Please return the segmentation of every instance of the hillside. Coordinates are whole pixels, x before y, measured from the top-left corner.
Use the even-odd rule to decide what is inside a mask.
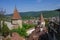
[[[59,14],[59,12],[57,11],[39,11],[35,12],[33,11],[31,12],[19,12],[22,18],[23,19],[27,19],[34,18],[35,16],[35,18],[39,17],[41,13],[43,14],[45,18],[56,16],[60,15]],[[10,16],[10,17],[14,14],[10,14],[8,15],[5,16]]]

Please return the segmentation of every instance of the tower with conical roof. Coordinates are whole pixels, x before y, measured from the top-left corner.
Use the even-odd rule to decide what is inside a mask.
[[[44,18],[42,14],[42,12],[39,19],[39,21],[41,26],[44,27],[45,27],[45,23]]]
[[[16,7],[15,6],[14,12],[12,17],[12,21],[11,19],[13,25],[15,26],[12,28],[16,28],[20,27],[21,29],[22,25],[22,22],[21,17]]]

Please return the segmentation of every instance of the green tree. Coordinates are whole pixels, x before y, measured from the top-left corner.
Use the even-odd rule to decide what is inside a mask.
[[[13,29],[12,32],[16,32],[21,36],[26,37],[27,36],[26,29],[24,28],[19,28],[17,29]]]
[[[26,31],[31,28],[35,27],[35,25],[31,24],[23,24],[23,27],[22,28],[14,29],[13,28],[12,32],[17,32],[17,33],[21,35],[19,36],[27,37],[27,35]]]
[[[3,21],[3,22],[2,26],[4,24],[4,20],[5,18],[4,13],[7,11],[0,9],[0,34],[3,34],[1,32],[2,30],[1,25],[1,21]]]
[[[9,36],[10,31],[7,25],[5,23],[2,28],[2,34],[5,38],[8,34]]]
[[[23,24],[23,26],[26,30],[32,28],[36,26],[33,24]]]

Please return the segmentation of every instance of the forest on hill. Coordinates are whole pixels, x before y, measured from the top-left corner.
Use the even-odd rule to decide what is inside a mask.
[[[58,11],[52,10],[54,11],[37,11],[25,12],[19,12],[19,13],[23,20],[24,19],[28,19],[40,17],[41,12],[45,18],[54,17],[58,16],[60,12]],[[11,18],[13,14],[10,14],[6,15],[6,16]]]

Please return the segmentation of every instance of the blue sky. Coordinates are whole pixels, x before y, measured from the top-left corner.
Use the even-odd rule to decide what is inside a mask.
[[[13,13],[15,6],[15,4],[19,12],[34,11],[38,11],[47,10],[53,10],[59,8],[60,8],[60,0],[0,0],[0,10],[1,8],[6,9],[6,13],[8,14]]]

